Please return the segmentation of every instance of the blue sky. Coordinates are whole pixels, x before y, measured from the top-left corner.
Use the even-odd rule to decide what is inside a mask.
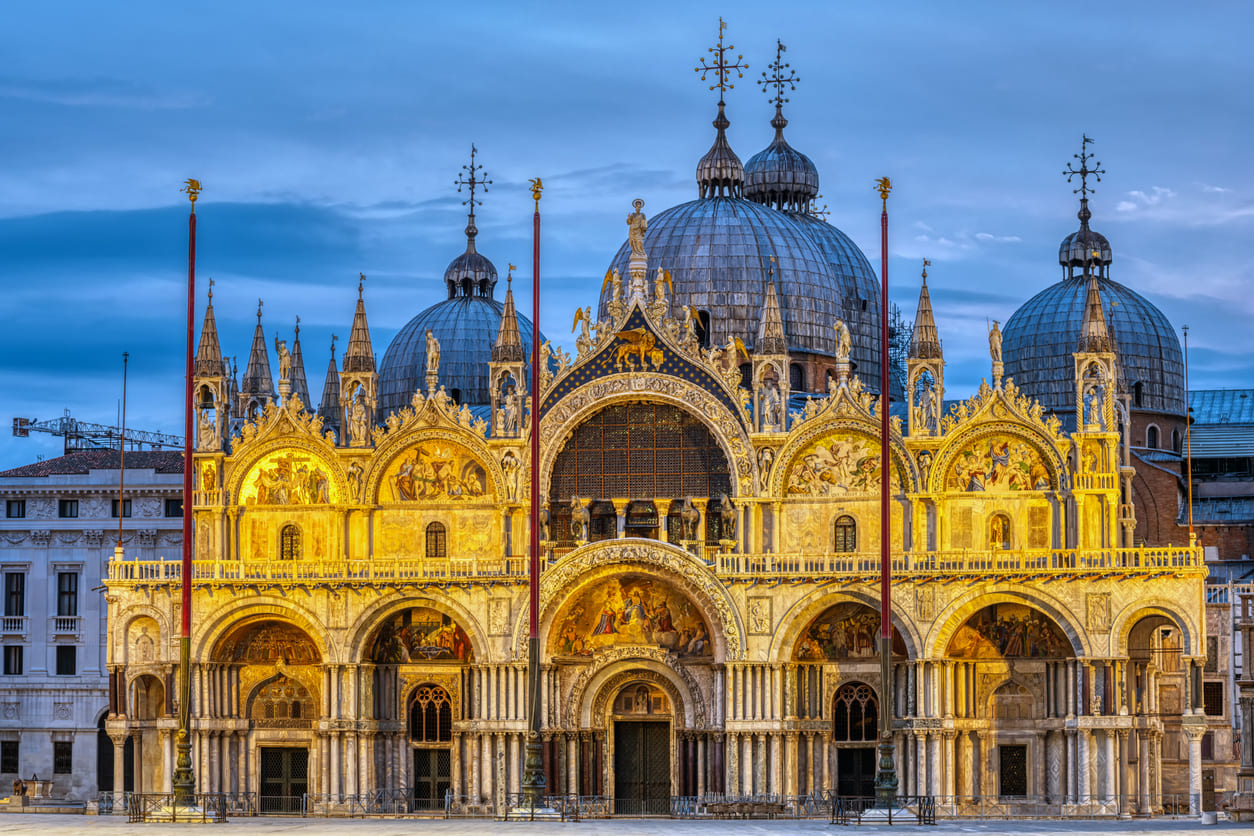
[[[288,334],[298,314],[310,387],[320,392],[331,333],[348,336],[359,272],[367,273],[367,305],[377,354],[411,316],[443,297],[443,269],[464,247],[464,210],[453,183],[474,141],[493,184],[478,215],[479,247],[503,271],[512,260],[529,286],[531,206],[526,179],[544,177],[543,331],[567,343],[573,305],[594,303],[605,268],[622,242],[631,199],[642,196],[650,214],[695,197],[694,164],[710,145],[716,98],[692,71],[716,37],[718,15],[751,68],[727,96],[731,144],[744,160],[769,143],[771,108],[755,84],[780,38],[801,81],[786,108],[789,141],[818,164],[829,218],[878,262],[878,176],[892,176],[890,276],[893,300],[913,315],[921,257],[933,260],[929,282],[948,361],[948,396],[966,395],[987,372],[985,318],[1006,319],[1018,305],[1059,278],[1057,243],[1076,226],[1076,198],[1060,173],[1087,132],[1107,172],[1092,199],[1093,226],[1112,240],[1114,278],[1152,299],[1177,327],[1188,323],[1194,387],[1253,386],[1254,184],[1249,165],[1254,60],[1247,44],[1254,8],[1242,4],[1090,3],[729,3],[475,3],[42,3],[10,8],[0,32],[0,275],[5,301],[0,341],[0,378],[6,415],[46,419],[68,408],[80,419],[113,423],[121,390],[121,352],[131,352],[128,425],[180,433],[185,292],[186,202],[177,188],[190,175],[206,186],[199,206],[198,310],[210,275],[224,351],[245,361],[260,296],[268,332]],[[0,439],[0,467],[60,453],[59,438]]]

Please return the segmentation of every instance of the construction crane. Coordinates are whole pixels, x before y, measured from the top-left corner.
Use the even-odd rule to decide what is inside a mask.
[[[34,419],[15,417],[12,423],[12,433],[14,437],[26,438],[33,432],[42,432],[63,437],[65,454],[80,450],[119,449],[124,442],[130,450],[173,448],[181,448],[184,440],[180,436],[127,428],[124,432],[118,427],[80,421],[73,418],[67,408],[62,417],[41,421]]]

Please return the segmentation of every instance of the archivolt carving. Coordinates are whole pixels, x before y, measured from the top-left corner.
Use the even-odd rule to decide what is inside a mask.
[[[598,655],[594,663],[587,666],[574,683],[566,708],[566,724],[569,729],[578,729],[580,709],[584,702],[588,685],[593,679],[612,665],[625,661],[651,661],[663,666],[674,673],[684,684],[689,694],[681,694],[668,677],[656,671],[645,668],[628,669],[614,675],[600,687],[593,704],[592,717],[594,722],[604,720],[606,701],[627,682],[642,680],[654,683],[665,689],[674,702],[676,723],[682,722],[685,716],[683,709],[687,702],[691,702],[694,728],[704,728],[706,712],[703,694],[699,685],[685,666],[675,664],[677,656],[658,648],[615,648]]]
[[[703,564],[698,565],[694,557],[681,549],[658,541],[626,539],[594,543],[570,553],[542,575],[540,587],[540,613],[550,615],[555,604],[582,585],[588,574],[605,565],[633,564],[648,567],[658,567],[686,581],[699,595],[707,616],[719,622],[710,626],[724,641],[726,658],[732,660],[741,659],[743,627],[737,611],[728,597],[725,589]],[[528,620],[520,616],[515,634],[515,646],[519,654],[525,653],[525,626]]]
[[[288,434],[276,429],[274,433],[267,431],[268,440],[247,451],[247,455],[234,456],[234,463],[226,480],[226,491],[239,505],[244,481],[248,474],[269,454],[276,451],[292,452],[303,451],[315,457],[326,467],[336,487],[330,492],[332,497],[343,497],[347,495],[347,484],[333,447],[316,436]]]
[[[682,407],[705,423],[723,448],[737,477],[734,485],[737,495],[749,494],[754,489],[756,470],[752,447],[745,427],[736,415],[706,391],[682,379],[665,375],[624,373],[595,380],[573,391],[545,413],[542,424],[541,494],[548,495],[550,474],[556,458],[575,430],[590,414],[614,403],[623,401],[652,400]]]
[[[1020,440],[1037,450],[1049,471],[1051,484],[1064,491],[1069,489],[1067,471],[1064,457],[1048,439],[1025,429],[1022,423],[1014,421],[990,421],[983,421],[947,438],[944,445],[936,452],[929,476],[929,484],[923,487],[930,492],[941,492],[945,490],[944,482],[957,456],[971,444],[988,435],[1008,435]]]
[[[414,446],[425,441],[447,441],[463,447],[474,455],[487,474],[492,483],[492,493],[496,498],[505,496],[504,478],[497,461],[480,438],[473,433],[455,426],[448,426],[446,421],[445,425],[408,432],[402,431],[390,435],[373,457],[367,474],[365,495],[372,502],[378,502],[382,478],[395,457]],[[431,410],[424,410],[419,416],[424,416]]]
[[[874,441],[879,442],[879,425],[864,416],[849,413],[819,422],[807,422],[791,433],[786,444],[777,456],[777,465],[774,469],[769,492],[775,496],[783,496],[786,489],[784,478],[791,470],[798,454],[806,449],[812,441],[820,437],[843,431],[869,436]],[[900,434],[890,431],[890,457],[897,472],[904,480],[903,490],[908,493],[916,492],[919,480],[911,458],[902,445]]]

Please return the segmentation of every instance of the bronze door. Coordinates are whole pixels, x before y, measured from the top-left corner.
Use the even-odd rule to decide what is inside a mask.
[[[414,807],[418,810],[430,810],[443,809],[446,792],[451,788],[451,750],[447,748],[414,748],[413,785]]]
[[[304,794],[308,791],[308,750],[303,748],[265,748],[260,749],[260,787],[258,811],[263,814],[301,814]]]
[[[1004,797],[1013,796],[1027,796],[1027,747],[1023,745],[1003,745],[998,747],[1000,764],[999,795]]]
[[[839,796],[875,797],[876,758],[876,751],[874,747],[859,747],[837,749],[836,791]]]
[[[669,724],[665,722],[616,722],[615,727],[615,813],[621,815],[670,815],[670,789]]]

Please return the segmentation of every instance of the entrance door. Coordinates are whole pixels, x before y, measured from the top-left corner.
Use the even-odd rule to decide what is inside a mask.
[[[265,814],[301,814],[302,798],[308,790],[307,778],[308,772],[308,750],[303,748],[264,748],[260,748],[260,792],[258,800],[258,812]]]
[[[443,809],[446,792],[451,788],[451,751],[447,748],[415,748],[413,752],[414,761],[413,772],[413,784],[414,806],[416,810],[430,810]]]
[[[876,751],[874,747],[859,747],[857,748],[838,748],[837,755],[836,791],[839,796],[875,797]]]
[[[670,791],[669,724],[665,722],[615,722],[615,813],[621,815],[670,815]]]
[[[999,796],[1027,796],[1027,747],[1023,745],[1003,745],[999,747]]]

